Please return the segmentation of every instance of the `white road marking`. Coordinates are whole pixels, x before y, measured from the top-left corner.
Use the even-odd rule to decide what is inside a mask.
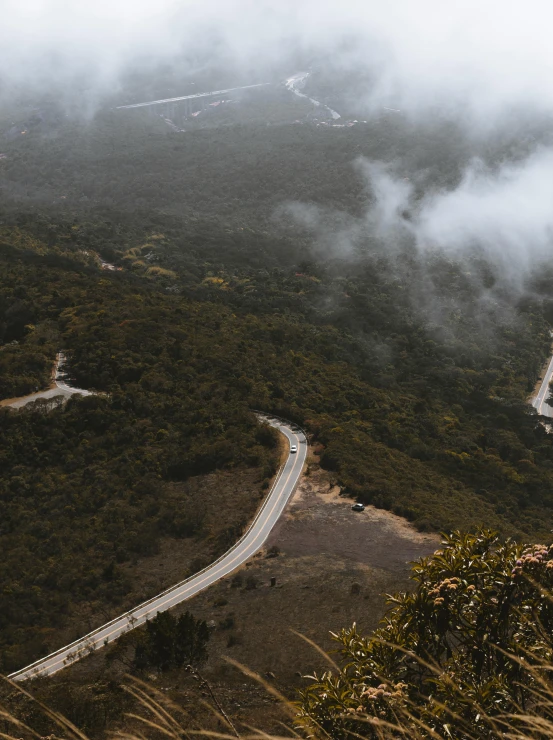
[[[538,392],[535,398],[532,402],[532,404],[539,414],[553,418],[553,408],[545,403],[549,395],[549,386],[552,380],[553,374],[553,356],[552,356]]]
[[[8,676],[16,682],[39,676],[52,675],[97,649],[113,641],[122,634],[139,626],[160,611],[164,611],[188,599],[229,574],[253,556],[263,545],[282,513],[294,491],[301,474],[307,454],[307,441],[303,432],[295,433],[284,423],[269,417],[262,417],[287,437],[290,445],[297,445],[298,453],[289,453],[287,461],[280,470],[266,499],[248,530],[232,549],[203,571],[180,583],[95,630],[67,646]]]

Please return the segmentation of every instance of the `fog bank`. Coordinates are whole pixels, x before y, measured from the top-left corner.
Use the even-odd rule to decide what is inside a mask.
[[[414,203],[410,184],[394,176],[388,167],[364,161],[360,163],[374,197],[374,202],[366,217],[378,234],[385,236],[393,232],[413,235],[420,250],[438,248],[457,254],[474,248],[482,250],[495,264],[502,265],[504,271],[520,278],[536,263],[551,256],[553,243],[553,149],[540,149],[518,164],[506,163],[492,170],[480,160],[474,160],[465,171],[458,187],[448,191],[428,192],[418,201]]]
[[[344,71],[366,72],[372,81],[358,92],[369,109],[391,102],[413,115],[439,111],[465,117],[473,126],[476,119],[483,126],[516,107],[553,111],[553,87],[548,83],[553,66],[553,45],[549,42],[553,8],[543,0],[516,0],[507,4],[494,0],[442,3],[437,0],[390,0],[386,4],[356,0],[202,0],[98,0],[94,3],[79,3],[68,0],[3,0],[0,28],[0,78],[4,91],[26,84],[38,85],[61,84],[86,76],[88,86],[106,92],[115,89],[122,75],[131,68],[171,60],[184,74],[200,57],[254,73],[273,70],[279,73],[298,60],[324,59]]]

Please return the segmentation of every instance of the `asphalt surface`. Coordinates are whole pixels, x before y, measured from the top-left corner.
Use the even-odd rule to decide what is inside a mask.
[[[532,403],[538,414],[552,418],[553,418],[553,408],[547,404],[545,402],[549,396],[549,385],[553,378],[553,356],[550,361],[538,393]]]
[[[117,110],[138,108],[167,103],[170,103],[219,95],[240,90],[250,89],[268,85],[271,83],[258,83],[256,84],[250,85],[215,91],[199,93],[178,97],[168,99],[164,99],[133,104],[120,106],[115,107]]]
[[[124,633],[142,624],[156,615],[190,598],[219,580],[227,576],[252,557],[262,546],[281,515],[295,489],[303,469],[307,453],[307,440],[302,432],[293,430],[288,424],[272,418],[265,419],[287,437],[290,445],[297,445],[298,451],[294,454],[290,453],[279,473],[264,503],[246,534],[239,540],[237,544],[217,561],[203,571],[171,588],[61,649],[10,675],[11,680],[21,681],[39,676],[52,675],[105,645],[115,640]]]
[[[311,98],[303,93],[301,91],[307,79],[310,75],[310,72],[300,72],[287,79],[285,83],[286,88],[299,97],[304,98],[308,100],[317,107],[322,107],[330,113],[332,119],[337,120],[341,118],[340,114],[326,105],[321,103],[315,99]]]
[[[63,368],[65,361],[64,353],[59,353],[56,360],[55,377],[53,386],[47,390],[28,395],[24,397],[5,402],[2,405],[14,408],[21,408],[32,402],[42,399],[51,399],[57,397],[69,398],[73,395],[82,395],[84,396],[91,395],[91,392],[83,389],[75,388],[70,386],[64,381],[65,375]]]

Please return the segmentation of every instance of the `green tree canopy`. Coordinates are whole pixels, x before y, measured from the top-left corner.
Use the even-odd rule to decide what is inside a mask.
[[[140,634],[140,640],[136,646],[134,665],[137,670],[153,667],[163,671],[189,664],[196,665],[203,663],[208,658],[207,645],[209,638],[209,630],[205,621],[197,619],[188,611],[177,618],[169,612],[158,613],[154,619],[146,623],[146,630]]]

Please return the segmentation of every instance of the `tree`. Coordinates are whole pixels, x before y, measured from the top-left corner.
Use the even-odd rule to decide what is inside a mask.
[[[186,665],[199,665],[207,660],[207,645],[209,638],[209,630],[205,621],[195,619],[191,613],[187,611],[177,619],[169,612],[158,613],[154,619],[146,623],[146,630],[142,634],[136,646],[134,664],[135,669],[141,670],[151,667],[164,671]]]
[[[372,738],[376,730],[366,721],[368,717],[393,722],[402,714],[424,724],[439,736],[463,738],[476,729],[478,737],[494,736],[494,717],[539,708],[537,698],[542,688],[542,677],[553,656],[553,600],[553,546],[518,544],[510,539],[502,543],[494,532],[483,530],[473,535],[456,532],[444,538],[443,549],[414,565],[412,577],[416,585],[414,591],[390,598],[391,609],[380,628],[369,638],[359,635],[355,625],[335,636],[344,664],[338,673],[325,673],[303,692],[300,719],[308,728],[321,727],[335,737],[354,734]]]

